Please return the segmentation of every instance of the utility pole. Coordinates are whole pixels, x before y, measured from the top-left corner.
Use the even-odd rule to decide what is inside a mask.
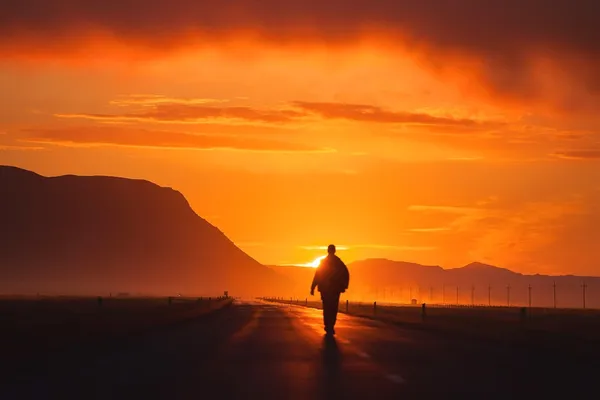
[[[582,285],[583,293],[583,309],[587,308],[586,307],[586,291],[587,285],[584,280]]]
[[[507,285],[507,306],[510,307],[510,285],[511,284]]]
[[[492,285],[488,284],[488,305],[491,306],[491,286]]]
[[[530,283],[528,286],[528,293],[529,299],[528,304],[529,302],[529,308],[531,308],[532,304],[532,288]]]
[[[474,285],[472,285],[471,292],[471,301],[473,307],[474,305],[474,295],[475,289]]]
[[[554,307],[556,310],[557,305],[556,296],[556,283],[554,280],[553,285],[553,299]]]

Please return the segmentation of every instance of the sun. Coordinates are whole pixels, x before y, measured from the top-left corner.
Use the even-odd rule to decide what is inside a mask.
[[[325,258],[325,256],[321,256],[319,257],[318,257],[313,261],[307,264],[306,265],[312,268],[318,268],[320,264],[321,260]]]
[[[323,259],[327,256],[320,256],[310,262],[302,264],[294,264],[297,266],[312,268],[318,268],[322,259]]]

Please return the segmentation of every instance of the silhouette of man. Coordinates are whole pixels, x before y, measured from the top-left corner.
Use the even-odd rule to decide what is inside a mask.
[[[317,286],[321,296],[323,307],[324,328],[328,335],[335,335],[334,327],[336,322],[339,304],[340,294],[347,290],[349,283],[349,272],[346,266],[340,258],[335,254],[336,250],[335,246],[332,244],[328,246],[328,255],[322,259],[319,266],[315,272],[311,287],[311,295],[314,295],[314,290]]]

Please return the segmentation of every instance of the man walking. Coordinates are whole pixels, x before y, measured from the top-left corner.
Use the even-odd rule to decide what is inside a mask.
[[[328,255],[321,260],[320,264],[315,273],[311,287],[311,295],[314,295],[314,290],[317,286],[321,296],[323,307],[323,314],[325,331],[329,335],[335,335],[334,327],[336,322],[339,304],[340,294],[346,291],[349,285],[349,272],[346,266],[340,258],[335,255],[336,247],[332,244],[328,246]]]

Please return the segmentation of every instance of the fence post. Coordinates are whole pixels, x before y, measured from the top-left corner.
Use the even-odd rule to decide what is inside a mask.
[[[425,320],[426,314],[426,303],[423,303],[422,306],[422,310],[421,314],[422,320]]]
[[[350,312],[349,311],[349,302],[350,301],[346,300],[346,313]]]
[[[375,300],[373,304],[373,310],[375,316],[376,314],[377,308],[377,304]]]

